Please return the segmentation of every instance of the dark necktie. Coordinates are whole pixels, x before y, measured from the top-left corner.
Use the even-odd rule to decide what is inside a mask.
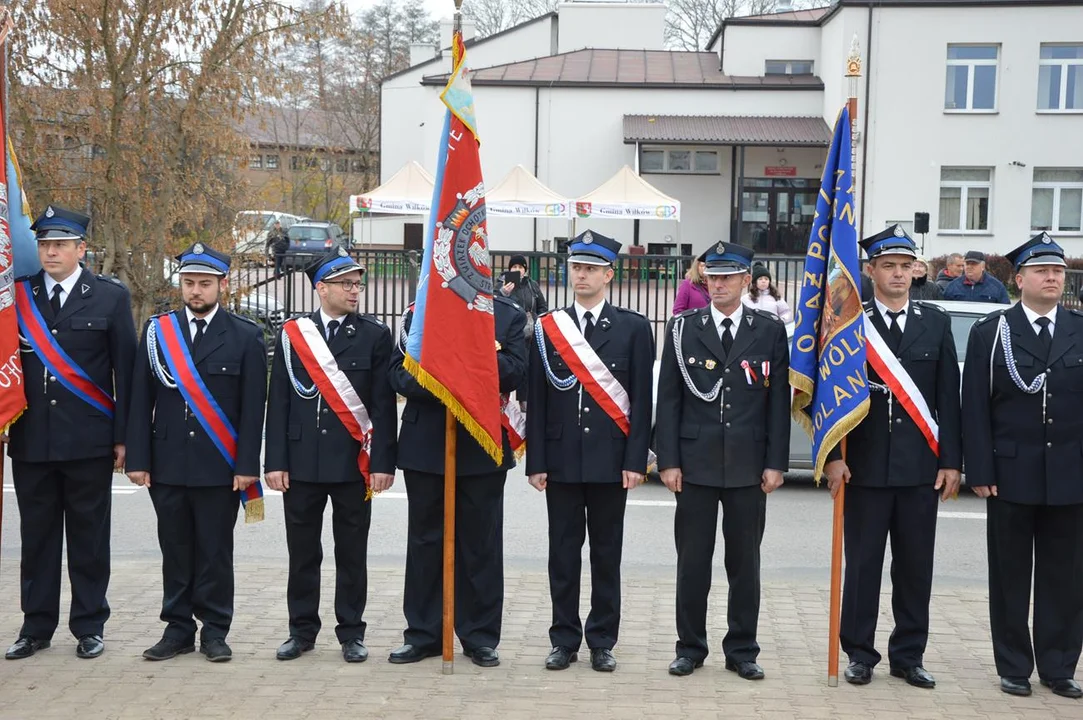
[[[192,346],[193,350],[197,347],[204,335],[207,323],[206,319],[200,318],[196,318],[192,320],[196,327],[196,332],[192,342]]]
[[[50,302],[54,318],[58,316],[61,310],[61,302],[60,295],[62,291],[61,284],[54,285],[51,297]]]
[[[335,336],[340,325],[340,321],[336,320],[331,320],[328,324],[328,343],[332,342]]]
[[[728,356],[732,347],[733,341],[732,329],[733,321],[728,317],[723,319],[721,323],[722,329],[720,337],[722,344],[724,350]]]
[[[583,321],[585,326],[583,334],[585,339],[589,342],[594,331],[595,325],[593,318],[592,312],[586,311],[583,317]]]
[[[890,317],[888,329],[892,345],[892,350],[897,351],[901,344],[903,335],[903,331],[898,322],[899,317],[905,315],[905,309],[898,311],[888,311],[887,314]]]
[[[1051,320],[1047,317],[1039,317],[1034,321],[1040,328],[1038,334],[1038,338],[1043,348],[1045,355],[1044,360],[1048,358],[1052,343],[1052,338],[1050,330]]]

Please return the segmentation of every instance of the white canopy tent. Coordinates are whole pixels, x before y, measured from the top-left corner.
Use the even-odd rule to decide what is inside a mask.
[[[561,218],[570,219],[572,215],[572,200],[558,194],[543,184],[522,165],[515,165],[499,183],[487,191],[485,195],[487,214],[492,217],[502,217]]]
[[[383,184],[369,192],[350,196],[350,213],[379,213],[405,215],[423,215],[429,213],[434,187],[434,179],[418,162],[411,160]]]
[[[607,181],[589,193],[577,199],[575,206],[575,215],[580,218],[634,219],[669,220],[680,221],[681,202],[666,195],[648,183],[626,165]]]

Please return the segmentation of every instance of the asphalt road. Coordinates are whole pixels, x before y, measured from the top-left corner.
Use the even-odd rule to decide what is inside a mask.
[[[826,583],[829,578],[832,502],[825,488],[816,488],[808,475],[790,475],[786,484],[769,498],[762,558],[763,580],[803,580]],[[676,571],[673,535],[674,496],[656,481],[631,491],[626,516],[623,566],[627,575],[670,576]],[[964,490],[959,499],[942,504],[937,530],[936,585],[986,586],[985,503]],[[521,467],[509,472],[505,495],[505,563],[508,568],[527,570],[545,569],[547,555],[545,498],[527,484]],[[130,484],[124,476],[115,475],[113,489],[113,556],[117,560],[159,558],[154,512],[147,491]],[[392,490],[375,497],[369,547],[371,567],[400,567],[404,563],[407,511],[405,487],[400,473]],[[266,522],[246,526],[240,520],[236,532],[236,561],[287,559],[280,495],[268,491]],[[8,460],[5,471],[2,541],[3,572],[7,576],[17,564],[19,549],[19,520]],[[324,529],[324,542],[329,563],[333,559],[329,507]],[[715,560],[716,577],[723,579],[721,522]]]

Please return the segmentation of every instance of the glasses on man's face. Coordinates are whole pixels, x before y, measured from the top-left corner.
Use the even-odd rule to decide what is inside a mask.
[[[364,281],[343,280],[341,281],[323,281],[327,284],[341,286],[344,291],[349,292],[355,289],[362,290],[366,287]]]

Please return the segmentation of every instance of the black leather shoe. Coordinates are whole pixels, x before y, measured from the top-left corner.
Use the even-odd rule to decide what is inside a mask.
[[[343,658],[347,663],[358,663],[366,661],[369,654],[360,637],[341,643]]]
[[[1066,678],[1048,681],[1044,679],[1040,681],[1042,685],[1051,689],[1054,694],[1064,697],[1074,699],[1083,698],[1083,690],[1075,680]]]
[[[11,660],[28,658],[40,650],[49,648],[51,644],[49,640],[38,640],[30,636],[20,636],[13,645],[9,647],[5,655],[6,659]]]
[[[84,659],[92,659],[101,656],[104,650],[104,642],[102,637],[98,635],[86,635],[79,638],[76,651],[77,657]]]
[[[289,639],[280,645],[276,652],[276,659],[283,661],[297,659],[304,653],[313,650],[315,646],[313,642],[307,641],[292,635]]]
[[[600,672],[613,672],[616,668],[617,663],[611,650],[604,648],[592,648],[590,652],[591,656],[591,666],[593,670]]]
[[[232,651],[223,638],[215,638],[207,641],[202,641],[199,648],[200,652],[206,656],[208,661],[213,662],[227,662],[231,660],[232,656]]]
[[[758,680],[764,678],[764,673],[761,667],[757,663],[750,661],[746,661],[734,662],[727,660],[725,664],[726,669],[737,673],[742,678],[748,680]]]
[[[1017,696],[1030,696],[1033,692],[1028,678],[1023,678],[1001,677],[1000,682],[1001,690],[1006,693]]]
[[[843,674],[848,683],[856,685],[864,685],[870,683],[873,675],[873,669],[870,665],[860,662],[850,662]]]
[[[675,676],[687,676],[692,674],[694,670],[703,666],[703,660],[693,660],[687,657],[679,656],[669,665],[668,673]]]
[[[425,659],[441,655],[441,650],[437,648],[424,648],[409,644],[405,644],[390,653],[388,661],[393,664],[406,664],[418,662]]]
[[[152,661],[161,661],[171,659],[178,655],[191,653],[195,651],[194,641],[189,641],[185,642],[163,637],[158,643],[144,651],[142,655],[145,659]]]
[[[921,666],[913,666],[907,668],[891,667],[890,672],[891,676],[905,679],[907,683],[913,686],[926,689],[931,689],[935,687],[936,683],[934,678]]]
[[[563,670],[568,668],[570,663],[577,662],[578,658],[577,652],[565,646],[554,646],[552,650],[546,659],[545,664],[546,669],[551,670]]]
[[[471,659],[474,664],[483,667],[494,667],[500,664],[498,652],[494,648],[486,647],[480,647],[472,650],[464,650],[464,654]]]

